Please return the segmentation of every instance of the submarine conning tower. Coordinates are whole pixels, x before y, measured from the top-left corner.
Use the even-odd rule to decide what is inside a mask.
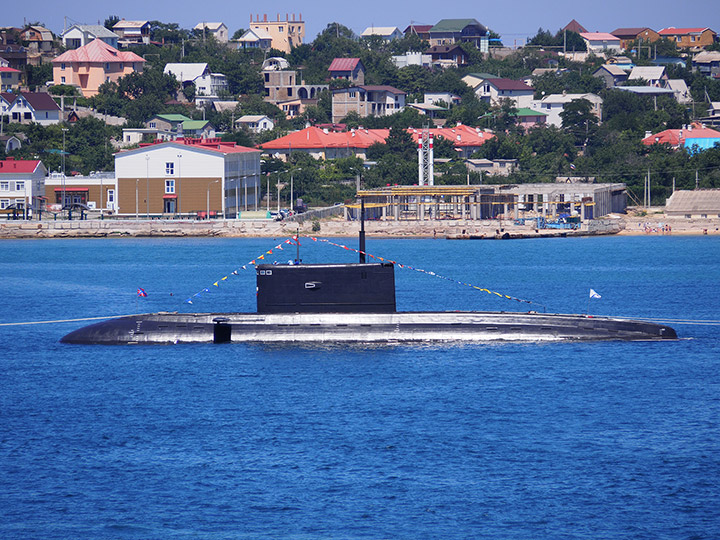
[[[356,263],[352,264],[264,264],[256,266],[257,282],[257,312],[265,314],[272,313],[392,313],[396,311],[394,268],[393,263],[374,263],[368,264]]]

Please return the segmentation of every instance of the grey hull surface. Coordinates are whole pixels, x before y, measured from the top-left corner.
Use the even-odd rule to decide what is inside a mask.
[[[406,312],[384,313],[293,313],[271,314],[243,313],[200,313],[194,314],[161,312],[112,319],[75,330],[61,339],[63,343],[86,344],[160,344],[204,342],[315,343],[472,342],[514,341],[523,342],[568,341],[632,341],[678,339],[675,330],[668,326],[648,322],[615,318],[568,314],[554,314],[499,312]]]

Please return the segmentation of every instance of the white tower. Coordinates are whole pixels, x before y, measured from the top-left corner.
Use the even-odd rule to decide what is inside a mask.
[[[422,133],[422,135],[418,141],[418,156],[419,170],[418,185],[434,185],[433,156],[433,138],[428,128],[424,127]]]

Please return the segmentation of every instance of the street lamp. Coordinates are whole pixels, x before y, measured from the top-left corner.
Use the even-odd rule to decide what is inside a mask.
[[[68,132],[68,128],[61,128],[63,136],[62,161],[62,191],[61,212],[65,206],[66,200],[65,171],[65,142],[66,132]]]
[[[302,171],[302,168],[291,169],[291,177],[290,198],[290,211],[293,211],[294,185],[294,172],[297,171]]]
[[[147,155],[145,156],[146,162],[146,187],[147,191],[146,198],[146,219],[149,219],[149,163],[150,157],[151,156]]]
[[[209,203],[210,187],[213,183],[216,183],[220,181],[218,180],[214,180],[208,183],[207,192],[207,206],[206,210],[207,210],[206,217],[209,221],[210,215],[210,207]],[[237,207],[236,210],[237,212]]]

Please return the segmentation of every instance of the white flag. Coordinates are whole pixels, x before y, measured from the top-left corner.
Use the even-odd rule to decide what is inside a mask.
[[[600,299],[601,297],[602,296],[592,289],[590,289],[589,298],[591,298]]]

